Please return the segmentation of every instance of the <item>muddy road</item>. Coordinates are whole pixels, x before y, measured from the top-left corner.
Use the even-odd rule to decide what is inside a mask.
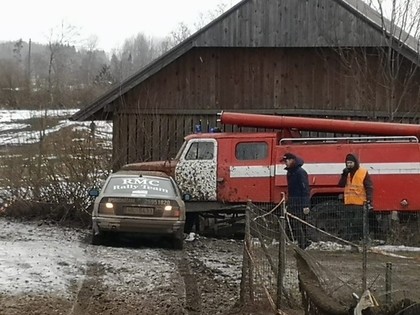
[[[43,222],[17,222],[0,218],[0,315],[43,314],[61,314],[72,315],[95,314],[190,314],[238,314],[235,305],[239,297],[243,245],[242,240],[201,238],[186,243],[183,251],[175,251],[164,241],[144,240],[120,240],[107,246],[94,246],[89,244],[89,231],[70,228],[65,228]]]
[[[258,312],[254,309],[241,310],[238,305],[242,266],[243,241],[236,239],[219,239],[202,237],[190,242],[185,242],[184,250],[172,250],[170,241],[146,239],[137,240],[121,239],[106,246],[90,246],[90,234],[88,230],[61,227],[44,221],[34,222],[15,222],[0,217],[0,315],[49,315],[53,314],[74,315],[96,314],[117,315],[155,314],[220,315],[268,314]],[[376,252],[369,253],[367,278],[370,291],[383,304],[387,263],[392,263],[392,299],[395,303],[405,298],[420,302],[420,248],[384,245],[373,248]],[[341,295],[341,288],[350,288],[357,293],[361,285],[362,255],[337,244],[313,243],[306,252],[314,263],[322,267],[320,275],[335,280],[326,288],[333,291],[335,295]],[[288,253],[288,266],[285,287],[290,289],[297,287],[294,253]],[[303,314],[299,307],[289,314]],[[256,263],[255,268],[267,267]],[[351,294],[347,294],[346,299],[352,298]]]

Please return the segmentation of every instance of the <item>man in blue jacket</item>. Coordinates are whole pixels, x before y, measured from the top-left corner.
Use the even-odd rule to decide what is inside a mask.
[[[288,190],[287,205],[288,212],[302,219],[310,212],[310,189],[307,172],[302,167],[304,161],[299,157],[291,153],[287,153],[282,157],[286,165]],[[309,244],[306,235],[306,225],[293,218],[291,221],[292,231],[297,241],[300,248],[305,249]]]

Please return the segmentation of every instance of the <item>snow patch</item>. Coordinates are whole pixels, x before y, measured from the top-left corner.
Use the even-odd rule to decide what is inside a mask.
[[[72,121],[67,119],[79,110],[75,109],[72,110],[0,110],[0,145],[14,145],[31,144],[39,142],[39,131],[35,130],[30,130],[31,125],[25,122],[30,119],[38,119],[44,117],[49,117],[62,118],[57,125],[46,129],[44,134],[50,134],[58,131],[63,128],[70,127],[76,130],[90,130],[91,121],[84,122]],[[95,121],[95,135],[97,139],[108,140],[112,140],[112,122],[104,121]]]

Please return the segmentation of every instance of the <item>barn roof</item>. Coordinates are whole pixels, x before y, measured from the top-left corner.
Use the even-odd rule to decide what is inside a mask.
[[[389,32],[391,28],[389,21],[383,19],[379,13],[361,0],[263,0],[243,0],[182,42],[122,82],[99,97],[90,104],[73,115],[71,120],[95,120],[110,119],[112,114],[111,103],[124,94],[171,63],[194,47],[327,47],[385,47],[389,45],[388,40],[392,39],[393,48],[415,64],[420,64],[419,55],[419,41],[399,29]]]

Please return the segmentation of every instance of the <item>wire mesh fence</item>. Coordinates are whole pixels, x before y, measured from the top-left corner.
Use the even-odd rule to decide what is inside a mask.
[[[243,304],[251,304],[258,308],[268,309],[277,314],[285,314],[289,310],[298,310],[306,314],[353,314],[355,308],[360,307],[362,300],[369,300],[372,314],[395,314],[406,307],[420,301],[420,254],[411,247],[405,247],[401,244],[392,246],[388,245],[390,237],[401,229],[406,232],[409,227],[401,228],[401,224],[396,224],[394,228],[390,219],[389,230],[383,230],[376,217],[371,215],[366,207],[344,207],[338,201],[326,200],[317,200],[324,205],[313,205],[309,214],[287,212],[287,208],[285,200],[276,205],[247,203],[244,251],[244,261],[240,297]],[[300,241],[303,234],[304,242]]]

